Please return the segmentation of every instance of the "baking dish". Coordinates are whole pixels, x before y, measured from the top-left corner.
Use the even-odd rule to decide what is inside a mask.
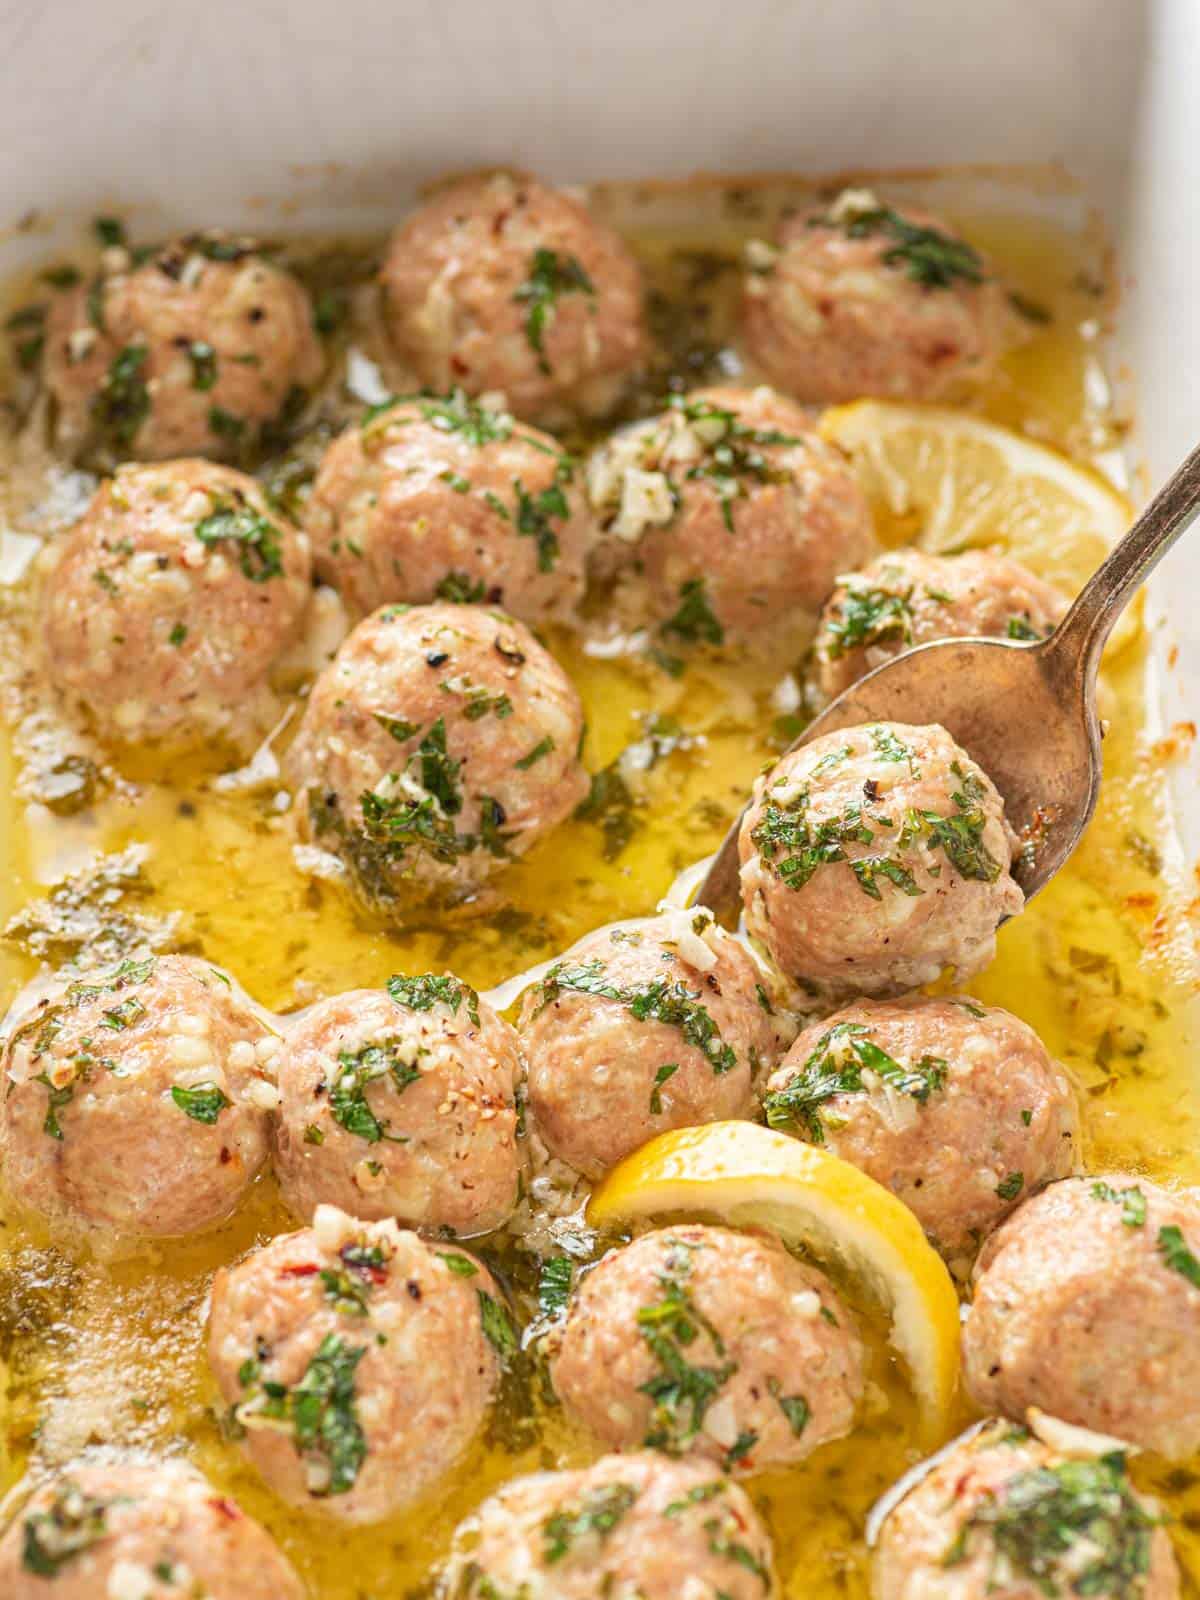
[[[732,24],[716,5],[658,7],[647,17],[624,5],[600,17],[579,6],[518,6],[501,18],[478,7],[444,15],[422,10],[400,19],[376,5],[351,5],[336,17],[299,5],[282,21],[264,8],[158,18],[124,3],[78,18],[64,5],[14,20],[5,62],[13,133],[3,157],[12,230],[0,262],[45,255],[102,201],[120,209],[146,235],[201,215],[260,229],[378,226],[391,220],[430,176],[491,161],[519,161],[564,181],[683,178],[697,169],[731,172],[974,165],[974,174],[947,178],[985,206],[1039,210],[1080,229],[1098,207],[1118,244],[1124,304],[1115,368],[1135,428],[1131,443],[1141,473],[1156,482],[1192,442],[1185,353],[1199,335],[1188,282],[1198,214],[1186,180],[1194,120],[1184,67],[1200,40],[1186,6],[1124,7],[1098,23],[1088,4],[1060,5],[1051,28],[1031,29],[1025,7],[983,4],[956,26],[954,69],[948,69],[943,6],[849,4],[830,12],[751,6]],[[1194,703],[1200,636],[1186,596],[1196,557],[1184,546],[1157,581],[1153,611],[1165,727]],[[1199,825],[1180,764],[1182,825],[1195,839]]]

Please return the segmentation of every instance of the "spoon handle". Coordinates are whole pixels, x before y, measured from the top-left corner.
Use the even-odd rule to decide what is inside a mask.
[[[1200,446],[1196,447],[1152,500],[1081,591],[1060,626],[1043,648],[1087,682],[1094,678],[1104,644],[1123,610],[1153,569],[1200,514]]]

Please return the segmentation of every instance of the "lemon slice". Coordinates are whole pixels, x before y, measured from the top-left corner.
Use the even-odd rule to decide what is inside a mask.
[[[1000,548],[1072,598],[1134,520],[1131,504],[1098,473],[1007,428],[949,409],[860,401],[827,410],[819,424],[822,434],[849,454],[873,508],[880,537],[885,545],[913,544],[933,554],[951,554],[982,547]],[[1139,610],[1131,607],[1117,626],[1110,649],[1121,649],[1138,633]]]
[[[950,1416],[958,1379],[960,1324],[958,1296],[944,1263],[928,1243],[915,1216],[902,1202],[856,1167],[826,1151],[748,1122],[728,1121],[672,1131],[655,1138],[615,1167],[595,1190],[588,1205],[588,1221],[599,1227],[677,1213],[710,1214],[734,1226],[766,1226],[790,1243],[804,1244],[820,1257],[835,1258],[890,1310],[892,1342],[904,1360],[930,1432],[941,1432]]]

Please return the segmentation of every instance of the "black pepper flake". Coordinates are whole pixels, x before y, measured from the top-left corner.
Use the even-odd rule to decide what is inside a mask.
[[[420,1285],[416,1280],[408,1280],[406,1286],[407,1292],[414,1301],[420,1301],[422,1297],[422,1293]]]
[[[425,658],[428,666],[435,668],[444,665],[449,659],[448,653],[443,651],[431,651]]]
[[[518,665],[524,664],[526,657],[511,637],[504,635],[498,635],[494,642],[494,648],[504,659]]]

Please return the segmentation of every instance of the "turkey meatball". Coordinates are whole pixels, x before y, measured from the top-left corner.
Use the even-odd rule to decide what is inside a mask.
[[[264,426],[298,405],[322,374],[323,362],[308,294],[294,277],[263,257],[254,241],[207,231],[171,243],[136,267],[124,249],[108,253],[100,275],[55,297],[46,322],[45,382],[55,403],[57,441],[70,452],[99,445],[111,458],[154,460],[189,454],[235,458],[255,443]]]
[[[266,1532],[225,1495],[217,1493],[196,1470],[176,1459],[148,1465],[125,1461],[81,1460],[65,1468],[27,1498],[0,1542],[0,1592],[9,1600],[179,1600],[196,1595],[208,1600],[303,1600],[305,1591],[294,1571]]]
[[[862,570],[842,577],[823,609],[815,645],[818,684],[825,697],[832,699],[873,668],[909,648],[938,639],[956,637],[994,637],[1033,641],[1046,637],[1064,616],[1068,602],[1059,592],[1013,559],[985,552],[970,552],[954,557],[931,556],[912,548],[887,552]]]
[[[754,1078],[774,1054],[775,1038],[754,964],[738,943],[701,910],[668,913],[630,929],[599,930],[579,943],[527,992],[518,1023],[528,1066],[529,1103],[540,1136],[552,1153],[588,1177],[595,1179],[654,1135],[671,1129],[751,1114]]]
[[[964,1328],[964,1370],[970,1394],[981,1407],[1018,1417],[1034,1405],[1068,1421],[1172,1457],[1192,1456],[1200,1444],[1200,1204],[1191,1192],[1172,1194],[1145,1180],[1125,1175],[1066,1179],[1024,1204],[987,1242],[977,1264],[973,1301]]]
[[[639,1600],[772,1600],[777,1594],[769,1536],[746,1494],[700,1461],[674,1461],[654,1453],[606,1457],[584,1470],[538,1473],[508,1482],[460,1528],[439,1592],[463,1600],[497,1600],[497,1596],[538,1595],[547,1600],[607,1600],[636,1595]]]
[[[485,1266],[458,1250],[436,1250],[390,1220],[365,1224],[329,1207],[319,1207],[312,1227],[276,1239],[215,1276],[208,1353],[218,1385],[255,1468],[284,1501],[358,1525],[383,1520],[419,1499],[457,1462],[479,1429],[499,1381],[500,1353],[516,1348],[516,1331]]]
[[[988,379],[1004,350],[1009,327],[1006,295],[982,255],[941,221],[916,210],[897,211],[868,191],[846,190],[829,206],[785,218],[778,232],[777,248],[756,247],[745,283],[742,332],[750,356],[779,387],[806,403],[846,401],[862,396],[924,400],[938,399]]]
[[[475,606],[443,604],[426,607],[386,606],[355,628],[312,689],[288,765],[298,804],[300,835],[340,857],[360,894],[384,903],[408,886],[468,894],[508,861],[522,854],[573,811],[589,787],[578,757],[583,725],[579,698],[561,668],[523,625],[499,612]]]
[[[499,392],[519,417],[555,419],[572,412],[598,416],[612,408],[646,352],[641,276],[632,256],[617,235],[594,219],[580,200],[520,175],[495,174],[465,178],[439,191],[394,232],[382,271],[385,316],[394,342],[424,384],[442,392],[459,385],[471,395]]]
[[[270,1112],[278,1098],[273,1080],[278,1041],[233,992],[226,977],[198,959],[170,955],[129,961],[74,981],[63,980],[12,1033],[5,1050],[0,1134],[5,1182],[14,1199],[61,1226],[138,1237],[185,1235],[212,1225],[231,1214],[267,1158]]]
[[[1135,1491],[1120,1453],[1083,1456],[1063,1453],[1010,1423],[992,1422],[950,1447],[884,1520],[874,1556],[873,1600],[1041,1600],[1047,1596],[1091,1596],[1101,1600],[1177,1600],[1181,1586],[1175,1557],[1157,1503]]]
[[[308,1009],[287,1036],[279,1065],[280,1112],[276,1128],[276,1169],[285,1201],[296,1215],[307,1220],[317,1203],[328,1202],[363,1218],[393,1217],[414,1228],[478,1235],[502,1225],[516,1204],[521,1165],[516,1139],[515,1091],[519,1065],[515,1033],[471,989],[451,976],[426,975],[391,979],[386,990],[361,990],[329,998]]]
[[[896,993],[932,981],[948,966],[963,980],[986,965],[994,953],[996,927],[1023,907],[1023,894],[1009,873],[1017,842],[1004,817],[1002,800],[988,777],[941,727],[883,723],[829,733],[790,753],[758,780],[740,831],[741,882],[747,928],[790,978],[816,992]]]
[[[1078,1127],[1072,1086],[1031,1028],[1004,1010],[953,997],[853,1003],[802,1032],[768,1082],[764,1105],[768,1124],[827,1147],[892,1191],[914,1212],[937,1246],[953,1259],[971,1251],[986,1232],[1032,1191],[1074,1170]]]
[[[364,614],[389,601],[428,602],[437,599],[505,604],[513,614],[532,621],[570,616],[581,597],[590,523],[572,460],[550,436],[471,401],[460,390],[445,399],[420,397],[375,410],[361,426],[348,429],[326,452],[306,506],[305,525],[311,537],[318,575],[337,587],[353,609]]]
[[[216,735],[243,744],[270,716],[269,673],[302,625],[311,589],[308,539],[269,509],[256,482],[239,472],[198,459],[122,467],[99,488],[83,518],[51,552],[42,595],[43,656],[50,679],[105,740],[121,743],[154,740],[196,744]]]
[[[600,528],[596,559],[602,571],[631,567],[644,580],[650,613],[663,620],[664,633],[689,642],[721,643],[727,634],[746,636],[783,617],[815,617],[840,572],[867,559],[875,548],[872,517],[864,496],[840,452],[821,439],[800,407],[767,389],[716,388],[673,397],[665,413],[617,433],[593,455],[588,472],[589,497]]]
[[[775,1237],[687,1224],[650,1233],[608,1255],[583,1280],[556,1335],[550,1366],[552,1385],[567,1411],[613,1449],[651,1447],[715,1460],[726,1471],[752,1473],[797,1462],[824,1443],[849,1433],[863,1389],[864,1351],[850,1313],[823,1274],[795,1260]],[[712,1384],[680,1401],[676,1384],[681,1363],[711,1374]]]

